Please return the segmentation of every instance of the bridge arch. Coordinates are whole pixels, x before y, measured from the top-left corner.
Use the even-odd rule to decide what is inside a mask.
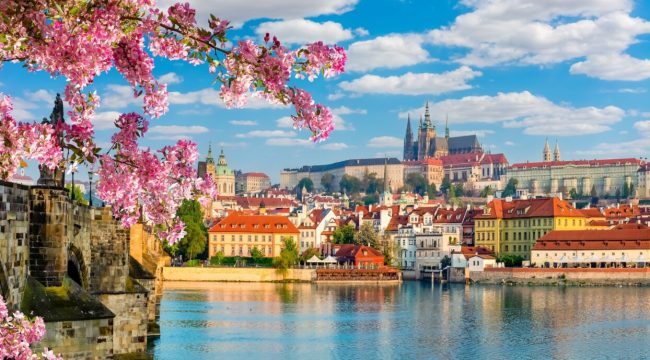
[[[88,269],[86,265],[84,260],[83,253],[75,245],[71,244],[68,246],[67,267],[67,274],[71,279],[79,284],[83,288],[87,289],[89,285]]]

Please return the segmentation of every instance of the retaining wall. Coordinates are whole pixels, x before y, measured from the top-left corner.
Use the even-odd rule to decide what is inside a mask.
[[[645,285],[650,286],[650,268],[631,268],[627,269],[623,268],[597,269],[553,269],[531,268],[498,268],[492,269],[488,268],[481,272],[470,271],[470,278],[472,282],[477,283],[495,284],[502,283],[529,284],[538,284],[542,285],[546,284],[585,285]]]
[[[315,269],[288,269],[286,276],[277,273],[275,269],[263,268],[233,268],[211,267],[163,267],[163,281],[195,281],[230,282],[268,282],[291,281],[299,281],[310,282],[316,279],[316,273]]]

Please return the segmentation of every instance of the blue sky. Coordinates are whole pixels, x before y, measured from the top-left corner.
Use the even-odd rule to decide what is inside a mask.
[[[144,144],[157,149],[181,137],[189,137],[198,143],[204,158],[210,140],[216,150],[223,144],[231,168],[266,172],[277,183],[281,168],[331,162],[356,157],[401,156],[406,114],[417,120],[426,101],[431,104],[433,118],[441,132],[447,115],[452,134],[478,133],[486,150],[505,153],[511,163],[540,160],[545,137],[551,142],[559,141],[564,159],[623,157],[646,157],[650,149],[650,105],[647,100],[650,83],[650,3],[621,0],[466,0],[462,1],[288,0],[262,2],[250,0],[195,0],[200,19],[206,19],[209,13],[236,21],[232,39],[259,38],[268,30],[291,47],[318,39],[337,43],[348,50],[348,72],[333,79],[296,82],[312,92],[316,100],[332,108],[337,115],[337,129],[326,142],[314,145],[307,141],[309,133],[292,130],[284,119],[292,113],[289,108],[273,108],[257,100],[245,109],[223,109],[206,67],[156,59],[155,74],[169,84],[171,106],[168,114],[155,120]],[[22,120],[39,119],[50,114],[54,93],[63,89],[65,78],[51,79],[46,73],[28,73],[19,66],[7,63],[0,72],[0,91],[16,97],[16,117]],[[94,87],[103,99],[96,123],[98,141],[106,143],[113,132],[112,121],[119,112],[138,111],[142,101],[131,97],[126,82],[114,71],[97,78]]]

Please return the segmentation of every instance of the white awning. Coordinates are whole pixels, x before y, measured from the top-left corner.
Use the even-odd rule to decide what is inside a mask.
[[[338,262],[335,258],[330,255],[328,256],[323,260],[321,261],[324,263],[336,263]]]
[[[309,260],[308,258],[307,263],[319,263],[323,262],[323,261],[319,259],[316,255],[313,255]]]

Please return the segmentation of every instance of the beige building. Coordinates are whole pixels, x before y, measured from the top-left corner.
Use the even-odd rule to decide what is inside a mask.
[[[555,268],[568,267],[594,267],[598,268],[611,267],[646,267],[650,262],[650,229],[644,225],[636,224],[624,224],[616,226],[613,230],[588,230],[552,231],[541,237],[536,243],[532,250],[531,257],[531,263],[538,267],[551,267]]]
[[[271,183],[270,178],[266,174],[259,172],[249,172],[236,175],[236,191],[238,194],[247,193],[257,193],[267,189],[271,187]]]
[[[362,179],[366,173],[369,174],[375,173],[379,179],[386,173],[390,190],[394,192],[404,185],[404,166],[397,158],[371,158],[369,159],[353,159],[325,165],[305,166],[299,169],[286,169],[281,172],[280,177],[280,187],[286,189],[293,189],[302,178],[310,178],[314,185],[315,189],[322,189],[321,180],[322,176],[327,173],[334,175],[334,187],[335,191],[339,189],[339,183],[344,174]]]
[[[645,164],[639,167],[637,174],[637,180],[636,193],[635,193],[637,197],[646,198],[650,197],[650,164]]]
[[[541,162],[521,163],[511,165],[505,176],[504,183],[508,183],[509,179],[514,178],[518,180],[518,192],[535,196],[543,196],[560,193],[567,195],[573,188],[578,194],[589,196],[593,188],[598,196],[615,196],[617,189],[622,193],[625,185],[637,187],[638,171],[645,162],[638,159],[630,158],[592,160],[577,160],[561,161],[559,148],[557,144],[552,158],[547,142],[546,144]]]
[[[214,256],[217,252],[221,252],[226,256],[234,256],[249,257],[253,248],[260,250],[265,257],[274,257],[279,255],[283,245],[283,238],[287,237],[297,242],[301,232],[289,220],[287,216],[255,215],[242,215],[238,213],[234,213],[220,221],[209,230],[209,257]]]
[[[438,189],[442,183],[444,176],[443,162],[439,159],[429,158],[424,160],[403,161],[404,169],[404,180],[412,173],[416,173],[420,174],[424,177],[428,184],[435,184]]]

